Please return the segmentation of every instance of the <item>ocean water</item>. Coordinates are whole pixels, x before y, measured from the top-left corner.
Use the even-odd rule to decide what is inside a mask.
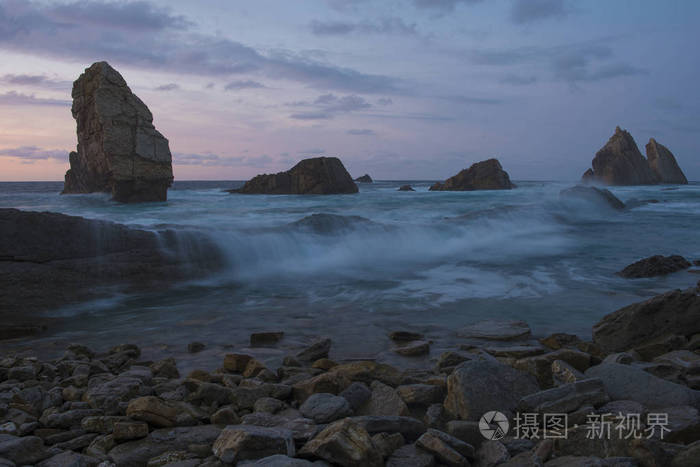
[[[421,331],[433,340],[432,356],[463,341],[456,335],[460,327],[484,319],[521,319],[528,322],[536,336],[565,331],[589,338],[592,325],[611,311],[670,289],[694,286],[700,277],[691,270],[656,278],[631,280],[618,277],[615,272],[638,259],[655,254],[680,254],[691,260],[700,258],[700,183],[683,186],[616,187],[611,189],[622,201],[651,200],[621,213],[579,201],[561,199],[558,192],[574,183],[516,181],[518,188],[510,191],[429,192],[430,181],[384,181],[361,185],[358,195],[310,196],[231,195],[221,190],[240,186],[242,182],[175,182],[166,203],[119,205],[103,194],[60,196],[62,182],[0,183],[0,207],[59,212],[113,221],[149,230],[197,231],[216,240],[227,266],[221,273],[145,294],[127,295],[117,292],[111,298],[52,310],[48,315],[65,318],[39,337],[10,345],[62,349],[66,342],[80,342],[100,348],[125,342],[141,343],[154,355],[184,353],[188,341],[207,342],[207,350],[190,358],[192,365],[216,367],[222,354],[232,349],[250,351],[271,362],[315,335],[333,338],[332,356],[396,362],[386,332],[398,329]],[[246,349],[250,332],[283,330],[287,334],[278,350]],[[417,192],[397,192],[398,186],[410,182]]]

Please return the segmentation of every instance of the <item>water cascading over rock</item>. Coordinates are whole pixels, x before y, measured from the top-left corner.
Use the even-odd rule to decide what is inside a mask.
[[[173,182],[172,159],[168,141],[153,125],[153,117],[147,106],[132,92],[121,75],[106,62],[97,62],[91,66],[74,82],[72,92],[73,102],[72,113],[77,123],[78,150],[70,153],[70,169],[66,172],[63,194],[70,194],[100,192],[109,192],[116,201],[129,203],[134,202],[163,201],[167,200],[167,189]]]

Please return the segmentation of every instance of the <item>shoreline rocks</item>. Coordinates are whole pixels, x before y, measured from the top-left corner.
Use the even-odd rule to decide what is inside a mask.
[[[240,189],[226,190],[230,193],[249,194],[292,194],[296,195],[307,194],[350,194],[359,192],[357,186],[339,159],[335,157],[318,157],[303,160],[288,171],[275,174],[267,174],[259,175],[248,181]]]
[[[666,184],[687,184],[687,180],[671,152],[664,146],[658,143],[652,137],[646,146],[647,158],[643,156],[630,133],[617,126],[613,135],[607,142],[596,154],[592,161],[592,169],[586,170],[582,177],[582,181],[586,183],[602,183],[608,185],[643,185]]]
[[[456,175],[449,178],[443,183],[438,182],[430,187],[430,191],[462,191],[485,190],[508,190],[516,187],[510,180],[508,173],[504,171],[500,163],[497,159],[493,158],[487,160],[475,163],[470,168],[462,170]]]
[[[109,192],[115,201],[128,203],[139,202],[167,201],[167,190],[173,182],[172,159],[168,141],[152,124],[153,116],[145,104],[131,91],[123,77],[106,62],[97,62],[91,66],[74,82],[72,93],[73,100],[72,113],[77,123],[78,151],[70,153],[70,168],[66,173],[63,194]]]

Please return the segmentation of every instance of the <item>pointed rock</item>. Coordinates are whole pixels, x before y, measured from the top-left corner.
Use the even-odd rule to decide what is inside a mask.
[[[660,183],[667,184],[688,184],[687,179],[678,165],[674,156],[669,149],[659,143],[652,137],[646,145],[646,151],[648,162],[650,167],[658,176]]]

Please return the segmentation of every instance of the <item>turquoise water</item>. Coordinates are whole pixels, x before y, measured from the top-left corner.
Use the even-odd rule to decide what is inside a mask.
[[[70,317],[35,342],[80,341],[99,347],[126,341],[148,342],[156,349],[183,349],[190,340],[209,342],[211,350],[195,358],[217,358],[225,349],[245,347],[250,331],[283,330],[288,334],[283,345],[291,347],[315,334],[333,337],[335,355],[391,359],[386,332],[403,327],[425,332],[435,341],[434,352],[459,342],[455,330],[480,319],[524,319],[538,336],[561,330],[589,337],[592,325],[603,316],[620,307],[673,288],[694,286],[700,275],[686,271],[660,278],[627,280],[613,274],[635,260],[655,254],[680,254],[691,260],[700,258],[700,184],[677,187],[621,187],[611,189],[622,201],[657,199],[620,213],[582,202],[559,199],[559,191],[573,183],[555,182],[518,182],[518,188],[510,191],[456,192],[427,192],[431,182],[411,182],[417,192],[396,192],[405,181],[362,183],[358,195],[320,196],[230,195],[221,189],[236,187],[241,182],[176,182],[167,202],[124,206],[111,202],[106,194],[59,196],[62,183],[0,183],[0,207],[53,211],[118,222],[145,229],[195,230],[216,240],[228,265],[222,273],[146,295],[130,296],[117,293],[109,299],[51,311],[54,316]],[[350,219],[321,232],[291,224],[313,214],[359,216],[372,222]]]

